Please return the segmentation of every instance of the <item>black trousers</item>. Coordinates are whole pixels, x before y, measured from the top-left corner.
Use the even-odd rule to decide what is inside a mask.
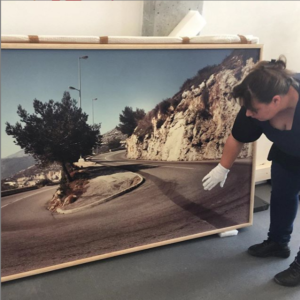
[[[290,241],[293,230],[293,224],[297,214],[298,209],[300,185],[300,170],[288,170],[276,162],[272,162],[271,173],[272,188],[270,206],[270,226],[268,236],[274,241],[281,244],[286,244]],[[300,264],[300,251],[299,251],[296,258]],[[299,233],[300,228],[298,230]]]

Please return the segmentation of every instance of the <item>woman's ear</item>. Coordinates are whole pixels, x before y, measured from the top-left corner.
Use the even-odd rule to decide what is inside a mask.
[[[275,95],[272,99],[272,103],[277,106],[281,104],[281,96],[279,95]]]

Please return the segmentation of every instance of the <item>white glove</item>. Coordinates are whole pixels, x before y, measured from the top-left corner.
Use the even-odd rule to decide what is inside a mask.
[[[213,188],[220,182],[220,186],[223,187],[227,177],[229,170],[225,168],[219,163],[216,167],[209,172],[202,180],[204,190],[210,190]]]

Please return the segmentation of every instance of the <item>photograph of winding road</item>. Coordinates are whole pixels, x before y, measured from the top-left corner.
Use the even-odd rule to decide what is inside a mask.
[[[49,203],[57,192],[59,185],[50,185],[4,196],[1,201],[2,249],[2,281],[5,281],[141,250],[156,247],[251,225],[253,193],[253,146],[246,143],[238,159],[230,171],[224,188],[217,187],[210,191],[204,191],[201,179],[218,164],[224,145],[240,107],[231,95],[231,88],[239,82],[259,59],[259,48],[243,49],[104,50],[4,50],[2,56],[2,104],[1,121],[5,131],[5,122],[19,122],[16,107],[20,104],[30,111],[33,99],[58,101],[70,85],[77,86],[77,57],[88,57],[87,61],[82,62],[80,91],[82,108],[89,116],[88,124],[101,123],[101,141],[93,149],[93,154],[83,161],[80,170],[89,176],[85,190],[76,201],[59,205],[49,210]],[[12,164],[12,154],[21,150],[4,131],[1,136],[2,157],[1,165]],[[19,170],[2,178],[2,185],[15,183],[27,181],[25,170],[33,170],[26,166],[23,170]],[[136,123],[130,131],[124,118],[128,112],[135,113]],[[56,171],[49,171],[53,176],[60,177]],[[20,88],[12,89],[13,84]]]

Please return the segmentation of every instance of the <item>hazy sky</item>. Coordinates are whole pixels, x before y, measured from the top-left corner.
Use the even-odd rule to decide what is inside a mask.
[[[92,99],[99,98],[94,103],[94,117],[95,123],[102,123],[101,128],[102,134],[112,129],[119,124],[119,115],[126,106],[130,106],[134,109],[141,108],[147,112],[155,107],[159,102],[174,95],[186,79],[193,77],[202,68],[208,65],[219,64],[232,50],[2,50],[1,55],[1,157],[3,158],[20,150],[13,142],[13,138],[5,133],[5,122],[15,123],[20,120],[16,112],[19,104],[29,112],[33,112],[32,102],[35,98],[43,102],[50,100],[60,101],[65,91],[69,91],[72,97],[78,101],[79,93],[75,90],[69,90],[69,86],[79,88],[78,79],[78,57],[88,55],[88,59],[81,61],[81,104],[83,111],[89,115],[88,123],[92,124]]]

